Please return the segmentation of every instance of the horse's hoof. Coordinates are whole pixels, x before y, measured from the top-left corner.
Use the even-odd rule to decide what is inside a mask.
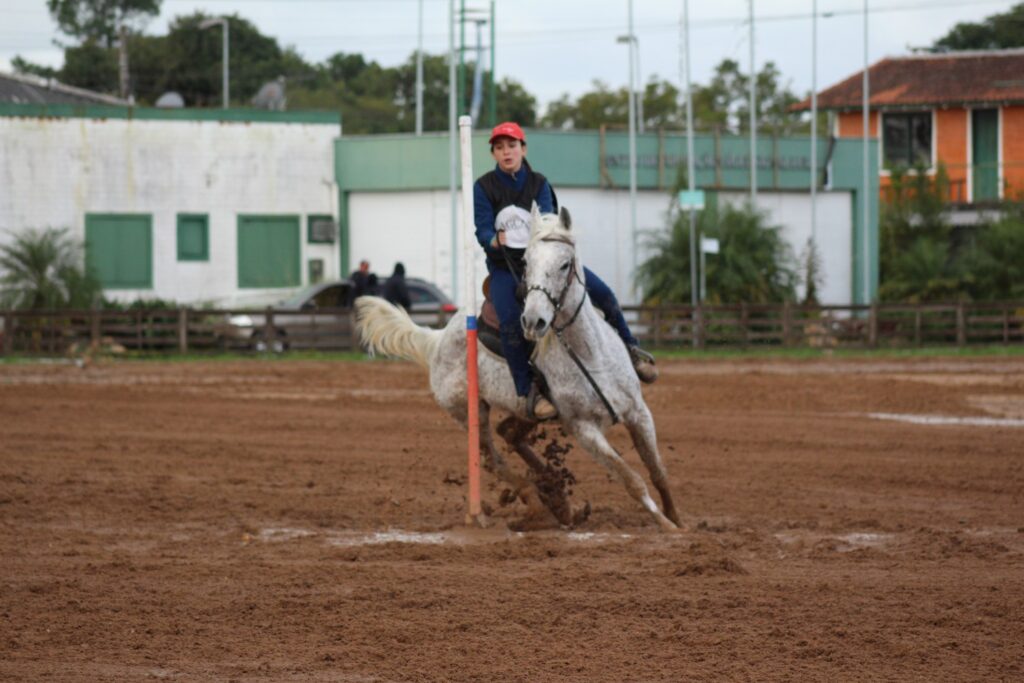
[[[591,513],[591,506],[588,500],[582,508],[575,510],[572,517],[572,526],[575,527],[581,524],[587,520]]]

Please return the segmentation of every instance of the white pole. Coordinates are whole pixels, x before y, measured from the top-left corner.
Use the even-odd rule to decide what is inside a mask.
[[[633,23],[633,1],[629,0],[628,5],[629,64],[629,96],[628,100],[629,114],[629,156],[630,178],[630,216],[633,270],[630,274],[631,282],[635,276],[637,257],[636,241],[637,233],[637,213],[636,209],[637,197],[637,160],[636,137],[636,102],[634,57],[635,39]],[[635,298],[636,292],[635,285],[631,288]]]
[[[415,131],[416,135],[422,135],[423,129],[423,92],[424,88],[423,83],[423,0],[419,0],[418,5],[418,45],[416,59],[416,75],[415,96],[416,100],[415,121]]]
[[[817,0],[812,0],[812,53],[811,57],[812,75],[811,111],[812,115],[810,147],[810,187],[811,209],[811,252],[809,257],[813,258],[816,242],[817,227],[816,222],[816,191],[818,175],[817,168],[817,97],[816,93],[817,45]]]
[[[863,130],[863,219],[862,224],[863,258],[862,266],[863,272],[863,304],[870,304],[870,277],[869,244],[870,207],[869,196],[870,191],[869,146],[869,77],[868,73],[869,65],[868,40],[868,0],[864,0],[864,57],[862,114]]]
[[[692,193],[695,189],[694,127],[690,64],[690,47],[688,27],[688,0],[683,1],[683,53],[681,57],[685,65],[684,71],[686,102],[687,158],[687,175],[688,189]],[[691,304],[695,311],[698,303],[696,249],[696,213],[692,207],[688,209],[689,215],[690,278],[691,282]],[[698,343],[698,337],[696,333],[696,318],[691,342],[695,348]]]
[[[458,118],[460,138],[462,216],[463,224],[468,228],[474,225],[474,212],[473,191],[474,183],[472,167],[472,137],[473,118],[464,114]],[[465,239],[463,244],[465,298],[466,314],[475,317],[476,309],[475,251],[476,247],[475,239]]]
[[[457,175],[458,155],[456,147],[456,102],[455,45],[454,27],[455,15],[454,0],[449,0],[449,132],[450,176],[449,180],[451,224],[451,292],[452,300],[458,303],[458,226],[457,203]]]
[[[757,152],[756,99],[756,82],[757,74],[755,60],[755,37],[753,0],[749,0],[749,18],[750,26],[749,30],[750,72],[749,97],[750,153],[750,190],[751,208],[756,207],[757,191]]]

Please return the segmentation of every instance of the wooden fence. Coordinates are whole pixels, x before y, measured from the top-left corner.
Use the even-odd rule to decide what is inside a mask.
[[[846,305],[840,306],[755,305],[623,307],[635,335],[645,347],[659,349],[682,348],[900,348],[922,346],[965,346],[971,344],[1024,344],[1024,302],[995,303]],[[350,309],[303,311],[268,309],[260,311],[184,309],[119,311],[91,310],[31,312],[0,310],[0,354],[59,355],[81,353],[91,348],[156,352],[283,351],[292,349],[349,350],[359,348]],[[438,328],[446,324],[450,314],[417,314],[418,323]]]

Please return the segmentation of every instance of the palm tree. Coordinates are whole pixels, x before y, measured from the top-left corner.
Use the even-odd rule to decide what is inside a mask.
[[[767,225],[766,216],[747,207],[739,208],[727,205],[719,209],[711,206],[700,213],[697,223],[700,236],[719,238],[720,252],[706,261],[707,300],[712,303],[774,303],[794,299],[797,276],[791,249],[781,236],[779,228]],[[645,303],[689,303],[691,290],[690,279],[689,222],[687,214],[680,214],[667,232],[654,235],[647,244],[655,254],[638,268],[637,283],[645,292]]]
[[[0,246],[0,308],[31,309],[90,308],[101,300],[102,288],[97,278],[85,270],[81,246],[70,237],[66,229],[49,228],[44,230],[28,230],[15,236],[11,243]]]

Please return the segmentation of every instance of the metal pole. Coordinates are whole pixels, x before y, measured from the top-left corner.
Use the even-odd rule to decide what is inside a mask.
[[[629,62],[629,96],[628,100],[629,114],[629,156],[630,178],[630,212],[631,242],[634,246],[632,251],[633,271],[630,275],[631,280],[635,274],[637,255],[635,247],[637,231],[637,160],[636,137],[636,106],[634,56],[635,37],[633,33],[633,1],[629,0],[628,5]],[[635,299],[636,293],[635,283],[632,288]]]
[[[230,101],[229,90],[229,23],[226,17],[222,19],[223,23],[223,53],[222,57],[223,67],[222,79],[223,99],[223,108],[228,110]]]
[[[695,190],[694,126],[690,63],[690,46],[688,26],[688,0],[683,1],[683,23],[684,68],[686,100],[687,160],[687,174],[688,188],[691,193]],[[693,307],[695,317],[698,300],[697,281],[696,246],[696,214],[694,208],[689,208],[689,217],[690,277],[691,281],[691,303]],[[692,343],[695,348],[698,344],[697,321],[694,317],[694,333],[692,337]]]
[[[415,96],[416,100],[415,121],[415,135],[422,135],[423,129],[423,46],[423,0],[419,0],[418,5],[418,45],[416,59],[416,75]]]
[[[644,89],[643,74],[641,66],[638,37],[633,36],[632,41],[634,43],[636,51],[636,82],[638,89],[636,97],[637,108],[638,114],[637,118],[638,124],[638,133],[642,135],[645,131],[643,108]]]
[[[492,128],[497,124],[495,81],[495,37],[496,33],[495,24],[495,1],[491,0],[490,5],[490,74],[489,83],[488,126]]]
[[[749,95],[750,155],[750,190],[751,208],[756,207],[757,191],[757,168],[756,139],[757,135],[756,126],[756,82],[757,76],[755,60],[755,42],[754,21],[753,0],[748,0],[750,29],[749,27],[750,74]]]
[[[862,224],[863,256],[863,304],[870,304],[869,229],[870,224],[869,181],[869,92],[868,15],[868,0],[864,0],[864,57],[862,114],[863,132],[863,219]]]
[[[812,117],[811,124],[810,155],[811,160],[810,167],[811,228],[811,253],[808,257],[813,258],[816,241],[816,234],[817,230],[816,219],[817,214],[816,210],[817,164],[817,97],[816,93],[817,59],[817,0],[812,0],[812,53],[811,57],[812,73],[811,108]]]
[[[458,270],[457,266],[458,248],[458,223],[456,182],[459,159],[456,147],[456,96],[457,88],[455,68],[455,37],[454,32],[455,10],[455,0],[449,0],[449,152],[450,156],[449,165],[449,177],[451,225],[451,284],[452,300],[458,303]]]

